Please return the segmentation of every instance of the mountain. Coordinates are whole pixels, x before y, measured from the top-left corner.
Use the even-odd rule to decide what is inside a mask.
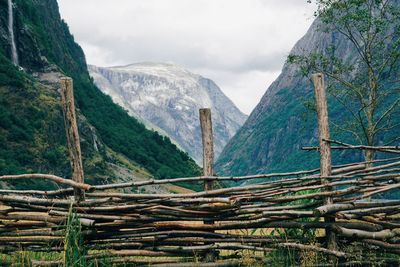
[[[219,174],[230,175],[243,175],[277,171],[290,171],[308,168],[315,168],[319,166],[319,156],[317,152],[306,152],[301,150],[301,146],[313,146],[318,145],[316,117],[316,113],[307,108],[314,98],[312,82],[302,75],[302,70],[298,65],[287,62],[278,78],[270,86],[244,125],[225,147],[216,164],[216,168]],[[333,52],[335,57],[345,59],[351,66],[358,54],[349,40],[336,32],[321,31],[321,21],[316,19],[304,37],[299,40],[292,50],[290,54],[301,55],[308,55],[313,52],[331,56],[327,51]],[[343,107],[333,97],[328,97],[329,114],[331,122],[335,122],[338,126],[345,121],[347,114]],[[334,152],[333,163],[338,164],[351,161],[359,161],[363,159],[362,153]],[[333,139],[354,142],[353,138],[339,130],[331,123],[331,135]],[[381,136],[378,140],[383,140],[388,136]],[[335,51],[330,48],[335,45]]]
[[[157,178],[198,175],[200,170],[193,160],[185,153],[177,148],[169,139],[149,130],[141,123],[131,117],[93,84],[88,72],[84,53],[71,34],[67,25],[60,17],[57,0],[13,0],[14,25],[9,32],[9,6],[7,0],[0,0],[0,175],[37,172],[51,173],[70,178],[70,171],[60,101],[58,79],[64,75],[74,78],[74,92],[85,172],[85,181],[92,183],[101,183],[153,176]],[[44,188],[42,181],[14,182],[13,186],[22,188],[29,183],[30,188]],[[12,50],[14,42],[20,65],[15,67]]]
[[[89,71],[97,86],[134,117],[138,118],[151,128],[167,135],[173,140],[185,151],[198,162],[202,163],[202,152],[201,133],[199,121],[199,108],[212,108],[212,115],[215,147],[215,155],[218,156],[228,141],[243,124],[247,117],[224,94],[216,84],[211,80],[192,73],[181,67],[172,64],[158,63],[139,63],[126,66],[105,68],[93,66],[89,66]]]
[[[298,75],[298,67],[286,63],[279,77],[273,82],[247,120],[244,125],[230,141],[220,156],[216,165],[217,171],[222,174],[239,175],[261,173],[274,170],[293,170],[305,166],[314,166],[317,162],[317,157],[311,153],[302,152],[300,147],[304,145],[317,144],[317,132],[314,125],[316,121],[313,117],[305,122],[304,117],[307,112],[300,99],[312,96],[312,86],[309,81]],[[311,51],[317,48],[321,40],[326,40],[326,34],[317,30],[318,26],[314,23],[303,38],[293,48],[292,52]]]

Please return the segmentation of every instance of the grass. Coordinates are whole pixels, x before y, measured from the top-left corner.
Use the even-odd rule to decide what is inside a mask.
[[[71,205],[68,215],[67,220],[65,232],[64,246],[63,257],[63,262],[65,267],[73,266],[82,267],[87,266],[86,258],[87,252],[83,243],[81,232],[81,226],[79,218],[76,213],[74,213]]]

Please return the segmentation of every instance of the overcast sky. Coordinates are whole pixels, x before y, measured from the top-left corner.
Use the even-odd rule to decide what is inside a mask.
[[[177,64],[205,77],[213,79],[243,112],[249,114],[257,104],[268,87],[279,74],[286,57],[297,40],[303,36],[312,22],[313,7],[304,0],[111,0],[58,0],[62,16],[69,25],[76,40],[84,49],[88,63],[100,66],[125,65],[138,62],[168,62]]]

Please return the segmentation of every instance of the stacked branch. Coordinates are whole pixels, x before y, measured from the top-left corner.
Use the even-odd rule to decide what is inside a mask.
[[[85,199],[80,201],[74,201],[72,188],[61,189],[62,193],[38,191],[24,191],[2,190],[0,201],[3,206],[0,210],[0,252],[9,253],[24,249],[32,251],[62,251],[64,239],[63,228],[71,205],[80,219],[85,246],[92,251],[116,251],[108,255],[101,254],[97,257],[110,257],[116,260],[133,256],[146,256],[181,257],[194,260],[211,249],[217,251],[231,251],[230,255],[234,256],[236,250],[252,250],[256,252],[269,252],[283,247],[299,250],[310,250],[337,257],[352,257],[338,250],[326,249],[321,245],[310,245],[316,242],[303,236],[284,236],[271,233],[273,229],[300,229],[304,231],[313,231],[316,235],[315,239],[322,241],[324,232],[317,229],[329,229],[337,235],[337,241],[346,244],[364,244],[372,249],[383,250],[400,255],[400,249],[397,241],[400,236],[400,200],[383,201],[375,200],[375,196],[386,193],[393,192],[399,188],[400,160],[378,160],[373,168],[364,163],[347,165],[335,168],[330,176],[323,177],[326,182],[322,184],[317,170],[280,174],[261,175],[241,177],[198,177],[131,183],[132,189],[152,183],[177,183],[183,181],[197,182],[203,180],[251,180],[255,182],[233,187],[182,194],[143,194],[116,192],[118,188],[127,188],[127,184],[92,186],[74,183],[68,185],[86,190]],[[245,229],[259,229],[254,235],[242,234]],[[328,215],[337,220],[333,222],[325,222],[323,218]],[[333,204],[323,204],[326,197],[333,198]],[[10,179],[14,176],[4,176],[0,179]],[[25,176],[25,178],[35,178],[38,176]],[[203,223],[212,220],[213,224]],[[127,251],[122,256],[121,251]]]

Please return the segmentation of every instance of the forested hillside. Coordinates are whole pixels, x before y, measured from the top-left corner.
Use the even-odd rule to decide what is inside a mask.
[[[187,154],[181,151],[167,138],[161,136],[156,132],[150,131],[115,104],[94,85],[88,74],[84,53],[72,36],[65,22],[61,20],[56,0],[14,0],[14,31],[20,66],[14,66],[11,61],[10,37],[8,33],[8,5],[6,0],[0,0],[0,174],[14,174],[26,172],[54,173],[68,178],[70,171],[58,91],[58,78],[64,75],[74,78],[75,100],[78,111],[78,122],[80,131],[86,177],[88,182],[103,183],[108,176],[113,174],[114,165],[120,165],[134,171],[143,176],[153,175],[158,178],[197,175],[200,169]]]

